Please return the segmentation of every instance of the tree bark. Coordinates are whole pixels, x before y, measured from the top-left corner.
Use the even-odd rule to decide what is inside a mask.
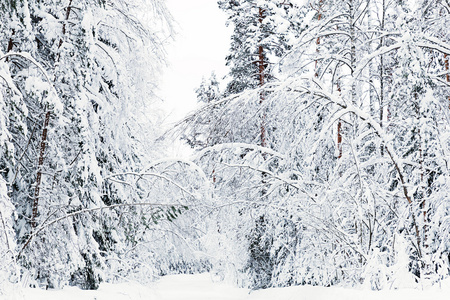
[[[15,35],[15,31],[13,28],[11,36],[8,41],[7,51],[6,51],[7,53],[12,51],[14,44],[13,36]],[[8,62],[9,58],[6,58],[5,61]]]
[[[31,225],[33,229],[36,227],[36,220],[38,213],[38,209],[40,192],[40,188],[42,177],[42,171],[47,141],[47,137],[48,127],[50,119],[51,113],[50,109],[48,109],[45,115],[41,138],[40,148],[35,187],[34,198],[32,209]],[[70,16],[72,6],[72,0],[70,0],[68,5],[66,9],[65,21],[62,28],[62,36],[67,35],[66,34],[66,22]],[[58,49],[60,49],[63,43],[63,38],[61,38],[59,42]],[[58,52],[57,60],[58,64],[60,60],[60,52]],[[56,74],[55,79],[56,81]]]
[[[319,22],[322,18],[322,12],[323,4],[323,0],[320,0],[318,6],[317,11],[318,15],[317,19]],[[318,61],[316,58],[315,63],[315,75],[316,79],[319,75],[318,72]],[[319,53],[320,37],[317,37],[316,42],[316,52]]]
[[[74,0],[70,0],[68,5],[66,9],[65,22],[63,22],[62,31],[62,37],[61,37],[58,45],[58,49],[60,49],[62,46],[63,42],[63,38],[66,34],[67,29],[66,28],[66,24],[68,19],[69,19],[72,7],[72,1]],[[60,60],[60,52],[58,52],[57,58],[57,62],[61,61]]]
[[[337,141],[338,155],[338,159],[341,159],[342,157],[343,152],[342,149],[342,123],[341,119],[338,120],[337,129]],[[339,93],[340,95],[341,91],[341,88],[339,83],[337,83],[337,90]]]
[[[383,53],[380,57],[380,97],[380,101],[379,113],[380,123],[380,127],[383,128],[384,108],[384,79],[385,81],[384,74],[385,73],[384,66],[384,58]],[[382,3],[382,12],[380,30],[382,32],[384,32],[385,22],[385,12],[386,8],[385,4],[385,0],[383,0]],[[384,35],[380,41],[380,48],[384,47],[385,41]],[[380,145],[380,152],[381,156],[384,156],[384,145]]]
[[[14,33],[15,35],[15,31],[13,28],[12,33],[12,34],[8,41],[7,52],[8,52],[12,51],[14,43],[13,39]]]
[[[45,117],[41,139],[39,156],[37,172],[35,191],[34,195],[34,199],[32,209],[32,215],[31,222],[32,228],[36,228],[36,220],[38,212],[38,207],[40,191],[40,187],[42,174],[42,170],[47,140],[47,128],[49,124],[50,116],[50,111],[47,111]]]
[[[447,72],[446,76],[446,80],[449,84],[450,83],[450,79],[449,66],[449,58],[447,54],[445,54],[444,57],[444,63],[446,72]],[[448,106],[450,110],[450,94],[448,97]]]
[[[265,82],[265,61],[263,45],[259,45],[258,50],[258,63],[259,75],[258,73],[259,81],[259,85],[261,89],[264,86]],[[267,145],[266,128],[266,115],[263,111],[262,119],[261,117],[260,132],[260,142],[262,147],[266,147]],[[264,10],[261,8],[259,8],[259,18],[258,20],[261,27],[264,17]],[[265,99],[265,95],[263,90],[261,90],[260,93],[260,104],[262,104],[263,103]]]

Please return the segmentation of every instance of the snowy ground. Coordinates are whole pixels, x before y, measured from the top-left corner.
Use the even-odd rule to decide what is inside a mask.
[[[10,296],[2,299],[9,300],[77,300],[81,299],[86,300],[137,300],[141,299],[158,300],[279,300],[369,300],[450,300],[450,280],[443,283],[440,288],[433,288],[426,290],[407,289],[394,291],[390,290],[378,292],[366,290],[358,290],[338,288],[329,288],[306,286],[263,290],[250,292],[244,289],[239,289],[226,284],[213,282],[209,274],[200,275],[181,275],[164,277],[159,281],[148,286],[128,283],[124,284],[102,284],[97,291],[83,291],[77,288],[67,287],[62,290],[49,291],[34,289],[25,289],[17,288],[9,292]]]

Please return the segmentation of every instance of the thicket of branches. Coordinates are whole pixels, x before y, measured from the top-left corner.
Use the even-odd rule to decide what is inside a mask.
[[[255,288],[296,284],[332,285],[337,284],[357,285],[363,283],[376,289],[439,281],[449,275],[449,146],[450,112],[448,55],[450,50],[448,39],[449,4],[445,1],[378,1],[356,0],[285,1],[268,0],[264,1],[221,1],[221,7],[227,12],[234,27],[233,44],[229,58],[231,88],[241,79],[240,67],[245,64],[254,70],[244,74],[245,78],[253,76],[253,83],[235,91],[229,88],[221,94],[213,97],[201,92],[211,90],[202,85],[199,99],[210,98],[205,106],[181,123],[189,143],[198,149],[198,162],[213,181],[215,207],[209,219],[209,249],[223,249],[214,252],[215,270],[224,274],[237,273],[233,277],[243,284]],[[242,32],[239,28],[247,28],[254,33]]]
[[[191,160],[165,158],[168,139],[159,139],[158,105],[154,94],[157,75],[164,61],[164,39],[171,34],[170,19],[161,0],[148,1],[10,0],[1,2],[0,83],[0,288],[10,282],[54,288],[67,284],[95,289],[100,282],[127,279],[152,280],[164,274],[207,270],[252,288],[305,284],[322,285],[366,285],[376,289],[436,283],[450,273],[450,133],[449,15],[449,1],[437,0],[392,1],[370,0],[220,0],[219,7],[228,15],[233,31],[230,52],[226,59],[230,69],[225,90],[216,76],[204,81],[196,92],[204,105],[174,128],[196,152]]]
[[[186,162],[175,160],[162,160],[165,144],[155,141],[160,134],[161,115],[159,99],[154,95],[160,70],[164,63],[164,42],[172,35],[171,20],[163,1],[96,1],[74,0],[49,1],[37,0],[7,0],[0,3],[0,259],[0,292],[7,282],[20,282],[27,286],[58,287],[69,284],[91,289],[98,287],[99,282],[135,278],[152,281],[160,275],[191,268],[189,261],[193,256],[185,250],[184,242],[196,233],[186,233],[183,222],[177,220],[181,214],[188,215],[195,209],[190,205],[201,195],[195,191],[202,176]],[[180,174],[191,174],[179,180]]]

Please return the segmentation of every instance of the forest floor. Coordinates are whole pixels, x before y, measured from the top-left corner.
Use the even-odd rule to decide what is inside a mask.
[[[9,293],[8,297],[1,299],[10,300],[85,300],[139,300],[143,299],[154,300],[279,300],[381,300],[422,300],[426,299],[439,300],[450,300],[450,280],[444,281],[440,287],[432,287],[426,290],[418,289],[407,289],[376,291],[357,289],[331,288],[304,286],[284,288],[275,288],[264,290],[252,291],[237,288],[221,282],[214,282],[209,274],[201,274],[199,275],[185,275],[167,276],[154,283],[146,286],[134,283],[110,284],[102,284],[98,290],[92,291],[84,291],[74,287],[67,287],[61,290],[26,289],[17,287]]]

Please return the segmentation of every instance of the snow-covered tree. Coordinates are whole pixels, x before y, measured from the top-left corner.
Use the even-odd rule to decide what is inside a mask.
[[[213,200],[216,205],[222,202],[224,197],[237,202],[242,201],[244,208],[231,209],[224,214],[217,217],[218,222],[213,221],[212,229],[219,227],[219,235],[237,241],[239,234],[245,243],[223,257],[217,259],[222,268],[227,268],[227,261],[231,255],[241,263],[240,268],[247,273],[253,287],[258,288],[270,286],[273,263],[269,253],[271,238],[265,236],[265,210],[260,207],[266,192],[263,172],[248,170],[233,179],[234,167],[223,169],[223,164],[236,164],[240,166],[243,161],[258,159],[262,164],[268,156],[262,149],[274,146],[273,140],[275,127],[268,121],[275,117],[271,111],[271,107],[264,103],[270,88],[270,83],[276,79],[277,73],[275,66],[289,48],[298,32],[299,22],[294,21],[299,12],[290,1],[219,1],[219,5],[229,16],[229,24],[234,30],[231,43],[231,52],[227,59],[227,63],[230,67],[229,82],[223,95],[207,103],[199,112],[188,118],[190,125],[183,134],[193,147],[200,149],[199,162],[204,168],[215,188]],[[238,232],[223,223],[241,217],[246,224],[238,225],[246,228],[244,232]],[[236,100],[236,105],[229,106],[230,99]],[[238,149],[233,150],[232,143],[238,143]],[[254,208],[245,207],[253,203]]]
[[[17,245],[17,260],[31,279],[30,284],[57,287],[67,283],[85,288],[96,288],[101,280],[111,280],[121,276],[132,276],[145,268],[147,279],[169,271],[181,256],[174,244],[176,233],[174,221],[187,210],[187,202],[199,196],[183,186],[179,174],[188,169],[184,163],[162,163],[146,168],[149,164],[161,158],[163,146],[154,141],[158,134],[158,104],[153,94],[157,82],[156,78],[164,59],[163,40],[170,34],[169,17],[162,1],[97,1],[71,0],[51,1],[30,0],[2,2],[0,69],[2,78],[0,109],[0,170],[8,192],[1,188],[2,206],[9,201],[14,205],[14,227]],[[5,224],[9,224],[9,211],[4,211]],[[161,258],[162,249],[170,249],[171,253]],[[147,252],[147,257],[135,257]],[[171,229],[172,235],[164,234]]]
[[[447,233],[448,195],[448,89],[445,63],[449,50],[444,24],[448,14],[446,3],[439,1],[416,1],[400,2],[350,0],[346,1],[303,1],[305,6],[294,9],[302,21],[297,24],[296,41],[276,67],[276,74],[262,86],[255,80],[231,95],[204,107],[187,119],[194,128],[197,119],[205,115],[209,108],[215,106],[222,121],[220,129],[231,137],[199,151],[199,160],[209,174],[213,174],[217,212],[210,234],[221,237],[219,244],[235,243],[245,237],[246,244],[236,246],[218,257],[218,265],[225,271],[234,263],[234,269],[248,274],[241,283],[255,287],[293,284],[359,284],[364,281],[374,289],[399,284],[398,267],[409,273],[410,284],[423,280],[438,280],[449,273]],[[242,20],[256,1],[232,1],[228,4],[236,19]],[[235,35],[233,42],[237,49],[257,49],[258,41]],[[255,253],[265,265],[265,278],[258,277],[257,267],[246,264]],[[258,122],[264,114],[267,133],[267,144],[261,144]],[[258,73],[257,68],[244,76],[247,81]],[[254,224],[261,219],[261,232]]]

